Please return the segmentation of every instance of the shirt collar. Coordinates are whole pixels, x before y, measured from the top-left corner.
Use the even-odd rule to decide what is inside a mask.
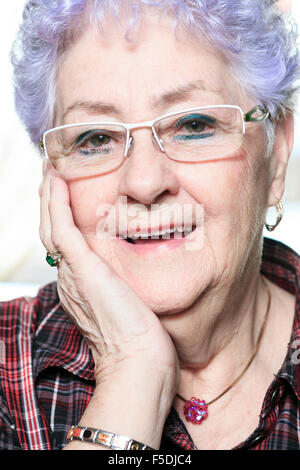
[[[285,360],[281,368],[276,376],[279,379],[283,379],[288,381],[297,397],[300,401],[300,257],[292,249],[277,241],[265,239],[262,262],[262,273],[273,282],[288,291],[295,296],[295,313],[292,332],[287,348],[287,352]]]

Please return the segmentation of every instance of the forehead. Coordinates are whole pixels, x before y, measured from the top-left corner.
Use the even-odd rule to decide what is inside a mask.
[[[198,105],[213,104],[238,104],[240,90],[223,55],[207,44],[203,39],[192,37],[190,33],[180,30],[175,33],[172,18],[159,19],[153,16],[144,18],[142,26],[135,32],[132,40],[126,39],[123,29],[111,20],[107,19],[101,33],[96,25],[89,25],[86,30],[64,55],[59,71],[57,87],[57,106],[60,121],[65,113],[74,103],[87,102],[100,102],[112,104],[120,118],[134,116],[133,120],[148,118],[150,110],[159,113],[184,104]]]

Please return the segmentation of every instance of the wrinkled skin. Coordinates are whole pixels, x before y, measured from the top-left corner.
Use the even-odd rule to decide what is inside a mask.
[[[220,375],[217,385],[219,389],[228,382],[237,366],[249,357],[265,310],[266,292],[259,280],[259,268],[261,252],[261,234],[267,207],[275,205],[282,195],[287,161],[292,141],[292,121],[289,117],[277,126],[277,138],[271,160],[266,157],[266,139],[262,125],[247,124],[242,147],[228,160],[191,165],[179,163],[166,158],[154,144],[149,129],[134,130],[134,147],[129,157],[117,171],[86,179],[64,182],[50,165],[44,165],[45,177],[41,192],[41,238],[48,251],[61,251],[63,256],[58,278],[58,291],[63,306],[81,330],[93,352],[98,390],[106,390],[113,377],[126,391],[123,372],[143,386],[149,402],[160,412],[161,418],[151,418],[161,428],[178,389],[192,395],[201,381],[201,374],[212,363]],[[98,119],[137,122],[152,119],[165,113],[204,104],[236,104],[246,112],[258,103],[247,97],[230,72],[225,59],[208,45],[182,32],[178,41],[167,18],[161,21],[152,16],[137,34],[134,42],[128,43],[117,26],[107,20],[104,37],[95,28],[89,28],[67,52],[60,68],[57,90],[56,125],[85,121],[95,117],[95,113],[79,108],[64,114],[75,102],[93,101],[113,104],[118,111],[97,112]],[[139,203],[148,208],[152,204],[203,204],[205,213],[203,245],[192,251],[186,250],[184,243],[176,249],[141,256],[119,239],[101,239],[97,238],[98,208],[101,204],[117,205],[120,196],[126,196],[131,204]],[[203,84],[178,95],[174,94],[154,106],[153,98],[200,80]],[[88,410],[89,426],[96,410],[104,423],[112,420],[102,415],[96,398]],[[160,440],[149,424],[149,435],[143,436],[157,446]],[[228,365],[228,372],[217,366],[225,361]]]

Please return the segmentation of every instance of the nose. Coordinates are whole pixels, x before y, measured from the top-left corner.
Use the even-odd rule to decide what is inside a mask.
[[[178,178],[174,170],[174,165],[160,149],[156,142],[151,137],[151,129],[139,129],[139,131],[135,131],[131,147],[124,165],[123,166],[123,174],[119,189],[120,195],[129,197],[138,202],[147,205],[158,202],[160,196],[166,193],[173,195],[178,194],[180,186]]]

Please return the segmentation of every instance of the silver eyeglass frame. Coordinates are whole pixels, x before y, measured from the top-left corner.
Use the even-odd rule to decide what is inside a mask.
[[[152,133],[162,153],[166,153],[163,146],[163,142],[157,134],[154,127],[157,122],[163,119],[181,114],[186,113],[215,108],[221,108],[234,109],[238,110],[241,115],[242,129],[242,134],[244,135],[246,130],[245,123],[250,122],[258,123],[263,121],[269,117],[270,115],[269,111],[261,105],[257,105],[251,109],[248,113],[244,114],[243,110],[238,105],[208,105],[206,106],[199,106],[169,113],[163,115],[150,121],[146,121],[137,123],[128,123],[128,124],[119,122],[109,121],[82,122],[74,124],[68,124],[56,127],[45,131],[41,140],[40,143],[41,150],[45,153],[45,157],[49,159],[46,146],[46,138],[50,133],[68,128],[92,125],[113,125],[123,127],[126,132],[126,138],[125,149],[123,159],[127,157],[134,138],[130,134],[132,130],[144,128],[148,128],[152,130]],[[261,114],[255,117],[256,112]]]

